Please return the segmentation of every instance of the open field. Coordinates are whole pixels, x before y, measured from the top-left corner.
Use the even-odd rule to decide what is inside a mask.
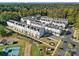
[[[49,56],[53,54],[51,53],[55,54],[54,53],[58,54],[57,53],[56,51],[60,51],[59,50],[55,48],[56,49],[54,49],[42,44],[41,44],[36,43],[32,45],[31,50],[31,55],[34,56]],[[58,46],[57,47],[58,49]]]
[[[46,46],[42,45],[44,44],[38,44],[36,43],[32,45],[31,50],[31,55],[34,56],[42,56],[46,55]]]
[[[31,45],[29,41],[26,41],[29,39],[26,40],[22,38],[18,38],[16,34],[13,34],[13,35],[6,37],[0,37],[0,40],[5,39],[9,40],[8,39],[14,40],[18,42],[17,44],[9,45],[4,45],[0,46],[0,50],[1,50],[6,47],[7,47],[18,46],[16,45],[21,46],[20,56],[21,55],[28,55],[29,54],[30,56],[30,50],[29,46]],[[28,46],[28,47],[27,48],[27,46]],[[29,49],[28,50],[28,48],[29,48]]]
[[[40,54],[40,50],[38,45],[34,44],[32,45],[31,54],[33,56],[39,56]]]
[[[13,37],[15,37],[15,38],[20,39],[18,41],[19,42],[19,45],[22,45],[22,51],[24,52],[22,53],[24,56],[30,56],[31,46],[32,45],[28,38],[25,38],[16,34]],[[17,37],[16,37],[17,36]]]

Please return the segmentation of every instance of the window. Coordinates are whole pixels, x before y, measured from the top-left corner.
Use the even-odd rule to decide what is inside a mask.
[[[26,22],[25,20],[24,22]]]
[[[36,30],[36,28],[33,29]]]
[[[40,30],[38,29],[37,29],[38,31]]]
[[[29,26],[28,27],[29,29]]]
[[[32,26],[31,29],[34,29]]]
[[[25,25],[22,26],[25,27]]]

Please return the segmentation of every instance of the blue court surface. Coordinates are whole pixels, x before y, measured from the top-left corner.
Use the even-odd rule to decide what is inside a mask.
[[[13,47],[11,48],[4,48],[0,54],[1,56],[18,56],[20,51],[20,47]],[[1,54],[2,54],[3,55],[1,55]]]

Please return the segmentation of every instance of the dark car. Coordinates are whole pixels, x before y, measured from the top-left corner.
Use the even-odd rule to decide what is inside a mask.
[[[67,41],[64,41],[64,43],[67,43]]]

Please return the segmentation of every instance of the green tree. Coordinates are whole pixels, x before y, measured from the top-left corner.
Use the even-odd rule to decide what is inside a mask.
[[[74,24],[76,20],[75,18],[76,16],[76,12],[74,11],[77,11],[72,8],[70,8],[68,12],[68,16],[67,17],[69,24]]]
[[[0,25],[0,36],[4,36],[4,35],[6,32],[4,28],[4,26]]]
[[[75,25],[76,28],[79,28],[79,16],[78,16],[74,25]]]

